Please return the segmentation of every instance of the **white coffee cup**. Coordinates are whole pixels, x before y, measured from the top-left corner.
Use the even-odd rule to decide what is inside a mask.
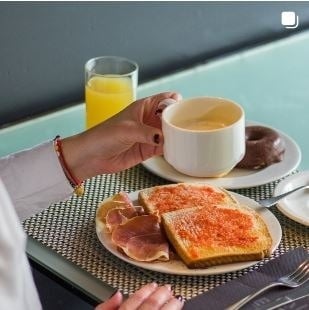
[[[164,139],[164,159],[178,171],[184,174],[196,177],[220,177],[225,175],[230,172],[243,157],[245,153],[245,114],[243,108],[238,104],[228,99],[213,97],[197,97],[180,101],[182,102],[172,104],[165,108],[162,114],[162,127]]]

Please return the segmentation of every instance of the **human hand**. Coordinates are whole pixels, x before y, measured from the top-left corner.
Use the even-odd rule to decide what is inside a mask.
[[[175,310],[182,309],[183,305],[183,300],[181,296],[175,297],[173,296],[170,285],[159,286],[155,283],[151,283],[144,286],[129,297],[127,300],[123,301],[123,295],[118,291],[109,299],[95,308],[95,310],[133,310],[137,309],[141,310],[145,310],[149,309],[154,310],[160,309],[161,310]]]
[[[169,99],[180,100],[181,96],[177,93],[171,92],[166,92],[138,100],[116,115],[104,122],[78,135],[63,139],[62,143],[64,156],[69,167],[77,179],[82,180],[104,173],[114,173],[131,167],[153,156],[162,154],[163,150],[163,138],[161,129],[160,108],[159,104],[164,100]]]

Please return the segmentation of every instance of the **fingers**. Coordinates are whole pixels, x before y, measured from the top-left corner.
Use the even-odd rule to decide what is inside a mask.
[[[171,98],[177,101],[183,100],[182,99],[182,98],[181,94],[174,92],[170,92],[168,93],[169,97],[170,98]]]
[[[184,304],[184,300],[182,296],[180,295],[173,297],[166,303],[162,306],[160,310],[177,310],[182,309]]]
[[[141,99],[136,102],[136,104],[132,105],[132,111],[136,115],[138,115],[139,120],[144,120],[146,123],[155,122],[160,119],[155,114],[159,112],[160,108],[158,107],[160,103],[166,100],[166,102],[171,101],[178,101],[181,99],[181,95],[175,92],[164,92],[166,93],[162,93],[145,98]]]
[[[155,283],[151,283],[144,286],[139,290],[132,295],[121,305],[120,310],[134,309],[145,310],[154,310],[158,309],[169,310],[180,310],[183,306],[183,302],[182,298],[177,297],[173,297],[173,294],[170,285],[159,286]]]
[[[95,309],[96,310],[115,310],[119,309],[120,306],[122,302],[123,298],[121,292],[117,290],[108,300],[103,303],[99,304]]]
[[[133,294],[125,301],[122,303],[123,299],[122,295],[118,290],[113,294],[111,298],[96,307],[95,310],[132,310],[136,309],[143,310],[154,310],[158,309],[165,310],[178,310],[182,309],[184,303],[183,298],[179,295],[174,297],[170,285],[159,286],[155,283],[151,283],[144,286]]]
[[[180,101],[182,98],[181,94],[177,92],[164,92],[162,93],[158,93],[160,94],[153,95],[149,97],[148,98],[152,99],[158,102],[158,103],[163,100],[166,99],[172,99],[176,101]]]
[[[144,144],[142,145],[141,145],[139,150],[139,154],[141,154],[142,158],[141,162],[142,161],[144,161],[154,156],[162,155],[163,153],[163,145],[156,147],[149,145]]]
[[[156,105],[156,112],[162,110],[169,105],[177,102],[181,100],[182,98],[181,94],[174,92],[166,92],[168,93],[163,93],[150,97],[152,102],[153,101],[155,102],[154,105]]]
[[[171,285],[163,285],[165,286],[158,287],[143,303],[139,308],[139,310],[162,309],[160,308],[167,304],[172,297]]]
[[[170,105],[173,104],[177,103],[177,100],[170,98],[166,99],[165,99],[159,102],[161,103],[158,104],[158,108],[156,112],[160,111],[162,112],[164,108],[165,108]]]
[[[168,92],[170,93],[163,93],[146,98],[144,103],[145,105],[145,111],[143,108],[143,124],[149,127],[147,131],[149,132],[147,139],[148,140],[141,143],[147,143],[156,146],[163,146],[163,136],[161,130],[161,115],[164,109],[168,106],[175,103],[182,98],[180,94],[176,93]],[[146,127],[142,128],[146,130]]]
[[[161,146],[163,143],[163,137],[161,129],[143,124],[137,124],[137,126],[136,127],[131,129],[131,134],[133,134],[136,142],[143,144],[145,144],[157,147],[157,146]]]
[[[157,289],[158,285],[155,283],[149,283],[137,291],[132,295],[122,304],[120,308],[121,310],[132,309],[137,309],[153,292]]]

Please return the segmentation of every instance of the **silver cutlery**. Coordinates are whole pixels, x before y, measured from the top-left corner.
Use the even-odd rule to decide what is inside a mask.
[[[269,310],[274,310],[280,308],[282,306],[287,305],[294,302],[298,301],[305,298],[309,297],[309,294],[308,294],[295,298],[291,299],[281,302],[276,305],[275,305],[270,308],[267,309]]]
[[[292,190],[287,192],[280,195],[265,199],[264,199],[257,201],[261,206],[268,208],[272,206],[282,199],[291,194],[302,189],[306,189],[309,188],[309,185],[304,185],[299,187],[298,187]]]
[[[307,259],[301,263],[297,268],[296,270],[289,274],[281,277],[276,281],[272,282],[268,285],[254,293],[249,295],[246,297],[235,303],[228,308],[230,310],[237,310],[239,309],[253,299],[267,290],[273,287],[278,286],[283,286],[291,288],[294,288],[299,286],[303,284],[309,280],[309,260]]]

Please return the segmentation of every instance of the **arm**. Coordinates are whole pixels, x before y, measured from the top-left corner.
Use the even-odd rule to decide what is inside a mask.
[[[35,288],[35,285],[31,276],[31,272],[25,252],[26,240],[25,234],[18,222],[18,218],[15,211],[10,198],[0,177],[0,309],[28,309],[37,310],[41,309],[39,298]]]
[[[167,99],[179,100],[181,95],[171,92],[166,92],[138,100],[110,119],[88,130],[74,136],[62,139],[63,157],[71,173],[79,180],[85,180],[98,174],[118,172],[133,166],[153,156],[162,154],[163,148],[163,140],[160,117],[158,113],[162,112],[160,104]],[[64,173],[53,146],[53,142],[51,141],[28,150],[13,154],[0,160],[0,175],[12,199],[17,212],[21,220],[22,220],[58,201],[66,199],[72,194],[73,190]]]
[[[24,252],[25,244],[25,237],[21,228],[17,225],[18,220],[13,207],[15,207],[20,219],[24,219],[46,207],[53,202],[67,198],[73,190],[66,177],[54,148],[54,142],[50,141],[28,150],[22,151],[0,159],[0,177],[4,183],[9,194],[8,196],[0,179],[0,236],[0,258],[7,262],[0,271],[6,281],[0,282],[0,295],[4,294],[5,298],[2,302],[8,309],[17,308],[41,309],[38,297],[34,287],[29,266]],[[177,93],[165,93],[135,102],[122,112],[109,120],[83,133],[62,140],[63,154],[66,163],[70,170],[80,181],[102,173],[111,173],[128,168],[156,154],[161,154],[163,142],[158,105],[165,99],[172,98],[177,99]],[[154,309],[181,309],[183,305],[181,298],[174,298],[170,286],[159,287],[155,284],[149,284],[123,302],[123,295],[119,292],[105,303],[98,306],[97,309],[107,310],[118,309],[140,309],[150,307]]]
[[[58,201],[68,198],[72,194],[72,189],[64,174],[53,147],[53,142],[50,141],[30,149],[19,152],[0,159],[0,176],[3,181],[17,211],[19,218],[23,220],[47,207],[52,203]]]

